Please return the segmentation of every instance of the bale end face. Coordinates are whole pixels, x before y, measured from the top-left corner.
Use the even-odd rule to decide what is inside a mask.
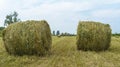
[[[110,47],[111,35],[111,29],[109,25],[110,24],[104,24],[99,22],[89,21],[81,21],[78,26],[77,31],[77,40],[76,45],[77,43],[77,49],[80,50],[86,50],[84,51],[88,50],[92,50],[97,51],[106,50]]]

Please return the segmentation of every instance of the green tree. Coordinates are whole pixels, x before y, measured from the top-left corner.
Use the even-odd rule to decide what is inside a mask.
[[[55,31],[53,31],[53,36],[55,36]]]
[[[0,38],[2,36],[2,32],[5,27],[0,27]]]
[[[58,29],[56,33],[57,36],[60,35],[60,31]]]
[[[0,31],[1,31],[6,27],[0,27]]]
[[[18,18],[18,13],[14,11],[14,13],[12,14],[7,15],[5,21],[4,22],[4,26],[7,26],[13,23],[18,22],[21,20],[19,19]]]

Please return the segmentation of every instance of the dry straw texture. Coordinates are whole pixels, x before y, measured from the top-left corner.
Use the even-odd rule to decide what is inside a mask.
[[[16,55],[21,55],[25,54],[32,55],[34,54],[39,55],[44,55],[50,51],[51,47],[52,40],[51,36],[51,32],[50,28],[48,24],[45,20],[40,21],[36,21],[30,20],[32,21],[28,21],[17,23],[12,24],[7,27],[3,32],[3,39],[5,47],[8,53]]]
[[[92,50],[97,51],[106,50],[110,47],[111,35],[111,29],[109,24],[104,24],[99,22],[89,21],[80,21],[78,26],[77,33],[77,40],[76,45],[77,43],[77,49],[80,50]]]

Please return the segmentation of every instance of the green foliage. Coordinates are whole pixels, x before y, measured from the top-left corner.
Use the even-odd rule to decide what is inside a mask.
[[[4,27],[0,27],[0,38],[2,35],[2,31],[6,28]]]
[[[73,34],[65,32],[66,33],[61,33],[61,36],[75,36],[75,34]]]
[[[18,14],[19,13],[15,12],[12,14],[7,15],[5,21],[4,22],[4,26],[6,26],[16,22],[19,22],[21,20],[17,18]]]
[[[6,28],[4,27],[0,27],[0,31],[1,31]]]
[[[77,35],[77,40],[76,45],[77,43],[77,49],[80,50],[92,50],[99,51],[108,49],[110,47],[111,35],[111,30],[109,25],[107,24],[103,24],[99,22],[89,21],[80,21],[79,26],[78,24]]]
[[[120,33],[115,33],[113,34],[111,35],[113,36],[120,36]]]
[[[55,31],[53,31],[53,36],[55,36]]]
[[[56,33],[57,36],[60,35],[60,31],[58,29]]]
[[[0,31],[0,37],[2,37],[2,31]]]
[[[27,21],[19,23],[14,23],[8,26],[3,32],[3,39],[5,47],[8,53],[16,55],[22,55],[26,54],[31,55],[35,54],[40,55],[44,55],[48,53],[50,51],[51,47],[52,40],[51,35],[51,31],[49,26],[47,22],[43,20],[41,21]]]

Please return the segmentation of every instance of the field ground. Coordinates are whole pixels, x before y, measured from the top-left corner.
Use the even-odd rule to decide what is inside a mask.
[[[51,51],[51,55],[48,55],[44,57],[34,56],[26,56],[28,55],[22,56],[17,56],[9,55],[5,50],[3,45],[2,38],[0,38],[0,67],[120,67],[120,37],[112,37],[111,46],[109,49],[110,50],[100,52],[88,51],[84,52],[86,51],[80,51],[76,50],[76,46],[75,41],[76,43],[76,38],[74,37],[63,37],[57,38],[59,37],[53,37],[53,42]]]

